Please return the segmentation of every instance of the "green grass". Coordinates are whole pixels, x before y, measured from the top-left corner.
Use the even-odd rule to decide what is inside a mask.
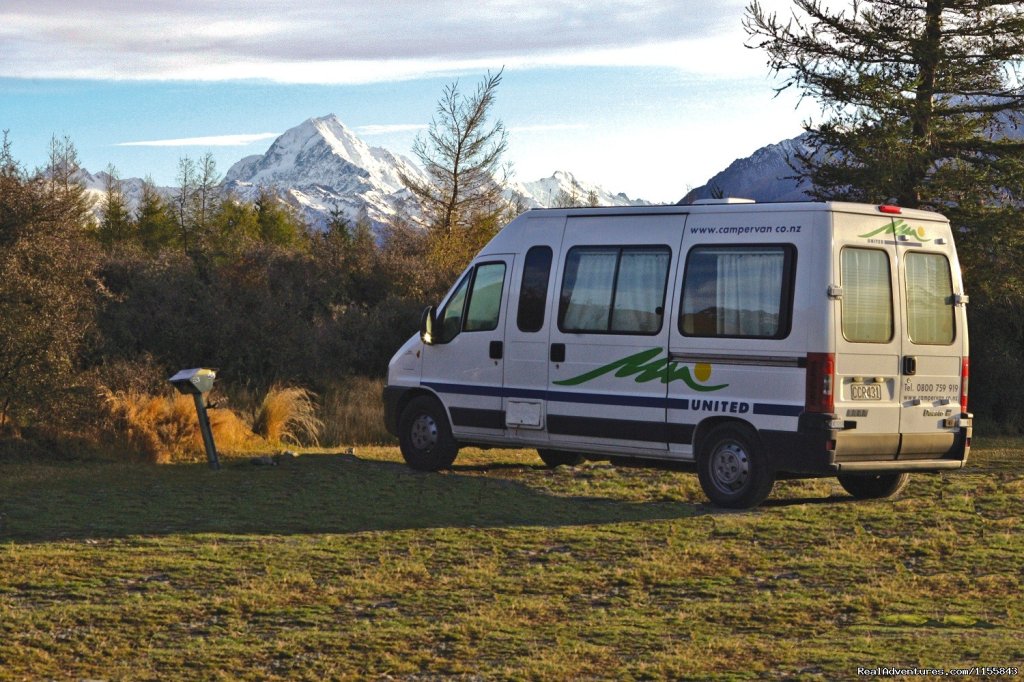
[[[695,475],[594,464],[545,470],[533,451],[468,451],[444,474],[419,474],[404,467],[395,448],[357,448],[355,454],[309,453],[280,466],[254,466],[246,459],[230,460],[216,473],[201,465],[134,465],[105,462],[44,462],[7,455],[0,459],[0,679],[479,679],[856,679],[858,666],[1020,666],[1024,660],[1024,471],[988,466],[964,473],[915,476],[901,499],[855,503],[831,479],[781,483],[762,509],[726,513],[704,505]],[[1024,441],[1002,440],[975,449],[981,464],[1012,460]]]

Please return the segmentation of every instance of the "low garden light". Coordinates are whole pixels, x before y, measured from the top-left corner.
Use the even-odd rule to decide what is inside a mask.
[[[182,369],[168,379],[180,393],[193,396],[196,408],[198,421],[210,467],[214,469],[219,469],[220,465],[207,413],[205,397],[212,389],[217,374],[214,370],[205,368]]]

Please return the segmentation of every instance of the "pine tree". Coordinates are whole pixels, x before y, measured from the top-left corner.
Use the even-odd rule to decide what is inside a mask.
[[[847,10],[832,10],[821,0],[794,0],[793,17],[783,20],[754,1],[747,9],[745,25],[753,46],[766,50],[769,68],[783,79],[779,91],[792,87],[821,104],[823,121],[806,124],[809,151],[799,154],[794,164],[799,178],[811,181],[815,198],[897,203],[907,208],[927,208],[946,212],[965,232],[969,264],[980,267],[990,254],[984,244],[998,237],[1016,238],[1006,211],[1024,201],[1024,144],[1013,134],[1024,121],[1024,91],[1018,66],[1024,55],[1024,3],[989,0],[855,0]]]
[[[296,246],[300,244],[305,233],[305,227],[301,220],[292,209],[279,198],[271,189],[261,187],[255,202],[256,222],[260,239],[267,243],[282,246]]]
[[[487,123],[502,76],[500,72],[486,77],[471,96],[463,97],[457,81],[445,86],[434,117],[431,121],[426,138],[418,136],[412,149],[429,176],[427,183],[403,174],[403,181],[421,203],[432,230],[446,235],[480,221],[489,221],[503,211],[502,186],[497,176],[501,170],[501,158],[507,147],[507,133],[501,120],[489,127]]]
[[[1024,418],[1012,407],[1024,400],[1024,368],[1019,359],[1024,335],[1024,235],[1019,216],[1024,200],[1024,143],[1020,142],[1024,111],[1024,85],[1020,68],[1024,55],[1024,3],[1001,0],[854,0],[846,10],[830,10],[822,0],[794,0],[794,16],[782,20],[755,1],[748,7],[745,22],[751,46],[766,50],[770,70],[783,77],[779,91],[794,87],[821,105],[822,121],[806,123],[809,150],[791,161],[798,178],[812,182],[812,194],[818,199],[842,199],[875,203],[894,201],[905,207],[933,209],[947,214],[957,231],[957,247],[972,302],[969,312],[972,328],[985,330],[972,338],[972,404],[992,422],[1024,431]]]
[[[150,178],[143,180],[140,202],[135,214],[136,230],[137,237],[142,246],[149,252],[154,254],[179,243],[179,235],[177,223],[174,213],[167,201],[163,198]]]
[[[107,169],[103,202],[101,206],[101,215],[97,229],[97,236],[102,244],[109,247],[117,243],[126,242],[133,238],[134,228],[123,191],[122,183],[114,166],[110,164]]]

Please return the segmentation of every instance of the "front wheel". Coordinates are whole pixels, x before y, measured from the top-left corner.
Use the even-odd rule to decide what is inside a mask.
[[[404,459],[411,468],[422,471],[436,471],[450,467],[458,453],[458,444],[454,439],[443,406],[434,398],[427,396],[420,396],[411,400],[401,413],[399,420],[399,443]]]
[[[751,508],[760,504],[770,493],[774,484],[774,473],[770,468],[756,435],[750,428],[741,425],[725,424],[715,428],[704,438],[697,458],[699,479],[703,490],[712,503],[721,507],[741,509]]]
[[[895,497],[905,488],[909,481],[909,473],[905,473],[854,475],[856,474],[839,475],[838,479],[843,488],[854,497],[858,499],[881,499]]]

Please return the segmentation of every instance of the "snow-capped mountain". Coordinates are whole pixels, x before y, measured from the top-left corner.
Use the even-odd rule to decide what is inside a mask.
[[[807,151],[806,135],[802,135],[760,148],[748,157],[736,160],[725,169],[711,178],[705,185],[692,190],[681,200],[682,204],[718,196],[750,198],[760,202],[807,200],[808,183],[799,183],[793,178],[794,172],[788,163],[800,151]]]
[[[556,171],[552,176],[534,181],[513,183],[508,192],[512,199],[516,193],[521,199],[526,208],[584,205],[613,206],[647,205],[651,202],[638,199],[632,199],[623,193],[613,194],[600,186],[578,180],[573,174],[565,171]]]
[[[412,162],[381,147],[370,147],[333,115],[310,119],[284,133],[275,140],[265,154],[246,157],[234,164],[225,174],[224,187],[244,199],[254,199],[261,187],[273,189],[299,208],[313,224],[323,223],[333,210],[340,210],[349,221],[365,219],[374,224],[385,223],[399,211],[411,212],[410,196],[401,179],[402,172],[413,178],[422,178],[422,172]]]
[[[399,213],[415,219],[419,210],[401,179],[402,175],[425,181],[424,173],[412,161],[380,147],[370,147],[333,115],[308,120],[278,137],[265,154],[246,157],[232,166],[225,176],[224,187],[245,199],[253,199],[261,187],[272,188],[302,210],[313,225],[324,223],[333,210],[339,210],[350,221],[363,219],[378,227]],[[633,200],[623,194],[614,194],[599,186],[579,181],[570,173],[559,171],[550,177],[531,182],[513,183],[505,193],[509,201],[527,208],[548,207],[558,204],[637,205],[649,202]]]
[[[107,192],[111,182],[111,177],[107,172],[103,171],[93,174],[81,168],[76,175],[76,179],[84,186],[87,195],[92,198],[94,205],[98,207],[103,205],[106,200]],[[139,178],[131,178],[118,180],[125,204],[129,211],[134,211],[141,201],[143,180]],[[162,191],[166,197],[170,197],[170,190],[166,189]]]
[[[409,159],[381,147],[370,147],[333,114],[307,120],[276,138],[265,153],[246,157],[233,164],[226,172],[220,188],[242,200],[253,201],[263,188],[273,191],[298,209],[313,227],[322,226],[337,211],[350,222],[365,220],[376,229],[400,214],[416,220],[419,209],[401,178],[402,174],[425,181],[423,171]],[[592,204],[610,206],[640,205],[649,203],[579,180],[571,172],[557,171],[551,177],[529,182],[513,182],[506,191],[508,201],[526,208]],[[103,171],[94,175],[83,170],[80,177],[101,211],[110,177]],[[142,180],[131,178],[119,180],[129,211],[135,211],[141,198]],[[168,200],[178,191],[173,187],[157,187]]]

